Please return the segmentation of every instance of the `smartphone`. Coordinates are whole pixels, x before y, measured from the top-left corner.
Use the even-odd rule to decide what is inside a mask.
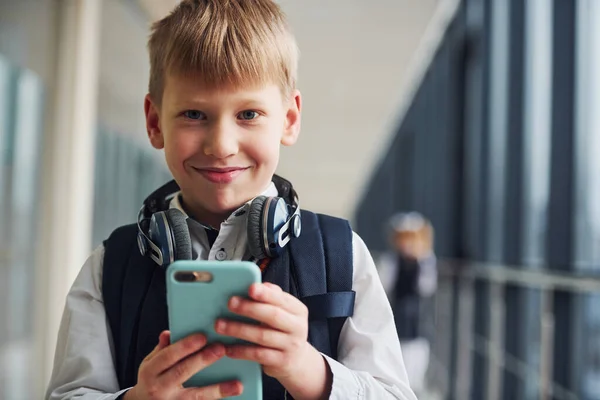
[[[256,324],[257,322],[240,316],[229,311],[227,304],[232,296],[248,297],[249,287],[254,283],[260,283],[262,279],[259,267],[255,263],[244,261],[196,261],[183,260],[174,262],[168,267],[166,283],[169,326],[173,343],[195,333],[201,333],[207,336],[208,344],[218,342],[226,344],[246,343],[239,339],[221,335],[214,331],[215,320],[222,318]],[[251,361],[231,359],[226,356],[197,373],[184,384],[185,387],[201,387],[233,380],[241,381],[244,388],[242,395],[234,397],[241,400],[262,400],[262,377],[260,364]]]

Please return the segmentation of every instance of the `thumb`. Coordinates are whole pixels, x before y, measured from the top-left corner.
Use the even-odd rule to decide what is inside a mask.
[[[170,331],[163,331],[159,336],[159,342],[156,348],[160,350],[170,345]]]
[[[170,344],[170,332],[168,331],[164,331],[160,333],[158,343],[153,350],[149,353],[145,359],[147,362],[151,359],[159,352]]]

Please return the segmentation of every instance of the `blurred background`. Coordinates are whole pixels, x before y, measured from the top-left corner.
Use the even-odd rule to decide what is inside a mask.
[[[419,333],[430,345],[422,399],[569,399],[600,400],[600,33],[600,0],[281,0],[302,49],[299,86],[304,96],[303,131],[298,145],[283,150],[279,173],[295,183],[304,208],[349,218],[377,260],[390,251],[388,222],[394,213],[416,211],[429,220],[436,236],[432,243],[437,265],[437,287],[420,305]],[[143,108],[149,73],[146,46],[150,23],[166,15],[178,0],[0,0],[0,399],[41,399],[51,371],[56,335],[67,291],[89,253],[118,225],[134,222],[143,198],[170,177],[162,156],[147,144]]]

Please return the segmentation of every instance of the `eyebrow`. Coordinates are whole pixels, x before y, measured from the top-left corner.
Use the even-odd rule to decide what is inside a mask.
[[[177,109],[197,107],[200,108],[214,107],[214,103],[207,99],[197,98],[195,99],[177,100],[173,103],[173,107]],[[244,97],[237,99],[231,103],[236,108],[243,108],[247,107],[252,108],[259,108],[266,107],[268,103],[259,99],[252,97]]]

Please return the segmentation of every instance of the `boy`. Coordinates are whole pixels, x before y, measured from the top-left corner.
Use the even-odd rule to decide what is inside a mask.
[[[232,298],[228,306],[235,312],[262,322],[259,327],[227,321],[215,321],[216,331],[251,342],[254,346],[207,345],[203,335],[193,335],[171,345],[164,309],[164,269],[128,264],[127,259],[137,260],[135,253],[114,251],[120,244],[112,238],[94,251],[83,267],[68,296],[58,340],[54,369],[47,396],[51,399],[214,399],[238,395],[244,390],[239,382],[227,382],[203,388],[185,388],[181,385],[194,374],[224,356],[255,361],[262,365],[265,398],[325,399],[416,399],[409,387],[391,311],[369,252],[360,238],[352,233],[352,284],[356,296],[353,313],[346,319],[332,358],[315,347],[322,338],[315,335],[306,305],[292,294],[298,294],[293,285],[285,286],[286,279],[269,279],[284,270],[268,264],[263,280],[269,282],[251,287],[248,299]],[[144,103],[149,141],[157,149],[164,149],[166,161],[179,189],[165,208],[165,221],[176,224],[177,215],[183,215],[185,229],[169,236],[172,244],[188,234],[190,245],[183,249],[170,247],[152,257],[157,264],[169,263],[169,249],[193,259],[246,260],[250,252],[257,259],[252,230],[255,201],[261,196],[283,196],[292,186],[274,175],[278,162],[280,145],[294,145],[300,130],[301,97],[295,86],[298,52],[281,10],[272,0],[185,0],[170,15],[154,25],[149,44],[151,68],[149,91]],[[106,294],[120,263],[127,264],[124,282],[131,271],[148,278],[142,311],[134,322],[129,300]],[[122,343],[122,331],[133,325],[138,338],[135,346]],[[114,302],[122,313],[118,319],[111,317]],[[140,249],[152,244],[141,236]],[[153,218],[155,232],[160,230],[158,219]],[[124,240],[134,242],[136,238],[130,234]]]
[[[434,250],[434,230],[431,222],[418,212],[396,213],[390,218],[388,230],[390,241],[391,249],[382,255],[378,266],[381,280],[391,302],[399,337],[403,351],[404,358],[411,366],[408,375],[411,387],[417,394],[425,390],[425,381],[430,355],[430,348],[429,341],[426,335],[426,322],[423,318],[423,300],[434,295],[437,288],[437,262]]]

